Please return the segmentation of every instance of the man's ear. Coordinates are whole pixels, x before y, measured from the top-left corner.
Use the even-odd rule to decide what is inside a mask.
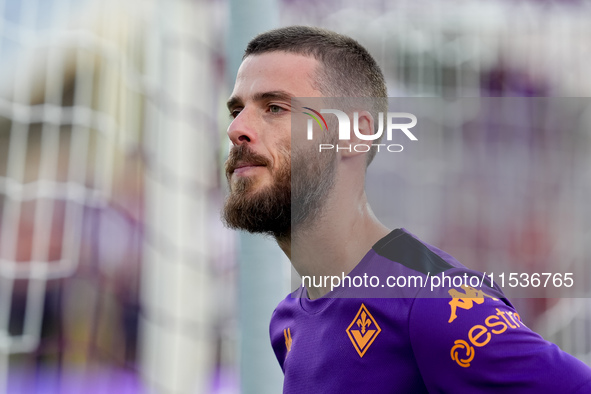
[[[366,138],[364,139],[359,137],[359,135],[366,136],[370,136],[374,134],[374,122],[373,117],[369,111],[360,111],[359,112],[351,113],[350,119],[352,120],[350,126],[351,127],[350,134],[351,138],[347,141],[340,140],[339,142],[341,146],[346,146],[346,149],[340,149],[339,151],[344,157],[360,155],[366,153],[370,148],[373,142],[373,139]]]

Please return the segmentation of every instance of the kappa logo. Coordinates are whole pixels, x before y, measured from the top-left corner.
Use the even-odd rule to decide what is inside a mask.
[[[491,296],[485,293],[481,290],[478,290],[466,285],[462,285],[461,288],[465,291],[463,293],[455,289],[450,289],[448,292],[452,299],[449,303],[451,310],[451,314],[448,323],[453,322],[457,317],[456,311],[458,307],[462,309],[468,310],[473,307],[474,303],[478,304],[482,304],[484,301],[484,297],[492,298],[495,302],[500,300]]]
[[[346,331],[348,336],[360,357],[363,357],[364,355],[381,331],[381,329],[376,321],[363,303]]]
[[[290,352],[292,344],[292,339],[291,334],[289,326],[288,328],[283,330],[285,339],[285,343],[287,350],[288,354]]]

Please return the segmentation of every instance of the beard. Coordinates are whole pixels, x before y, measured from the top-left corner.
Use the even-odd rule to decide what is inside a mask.
[[[270,162],[267,158],[252,151],[246,143],[232,148],[225,166],[228,181],[231,192],[225,202],[222,218],[226,225],[233,229],[240,229],[255,233],[264,233],[279,237],[285,237],[289,231],[290,219],[291,181],[289,153],[280,152],[279,156],[283,160],[275,169],[271,169]],[[251,177],[237,177],[232,181],[231,176],[239,162],[246,162],[258,165],[264,165],[272,173],[272,184],[258,190],[253,190],[255,182]]]
[[[321,216],[326,197],[334,185],[336,170],[335,154],[328,152],[318,153],[314,150],[318,148],[293,150],[293,164],[289,145],[279,150],[279,164],[275,169],[271,169],[269,160],[265,157],[257,154],[251,150],[246,143],[233,148],[226,163],[226,174],[230,188],[230,193],[225,203],[222,215],[223,220],[229,228],[245,230],[252,233],[268,234],[279,240],[291,238],[291,232],[297,232]],[[239,177],[232,182],[231,175],[239,161],[265,166],[271,171],[272,183],[259,190],[253,190],[255,181],[250,177]]]

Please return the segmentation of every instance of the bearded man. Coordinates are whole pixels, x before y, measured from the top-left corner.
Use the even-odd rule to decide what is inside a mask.
[[[375,153],[346,149],[376,133],[375,111],[387,94],[382,72],[367,50],[351,38],[318,28],[295,26],[269,31],[254,38],[247,46],[228,107],[233,120],[227,131],[233,146],[225,168],[231,192],[222,213],[226,224],[232,228],[272,235],[302,277],[343,277],[343,285],[332,289],[328,283],[309,282],[284,299],[273,313],[270,329],[272,346],[285,375],[284,393],[348,393],[507,392],[524,393],[591,392],[591,369],[530,330],[496,284],[484,284],[479,287],[443,285],[435,289],[418,287],[388,288],[383,286],[356,288],[346,284],[345,277],[375,276],[383,283],[389,278],[440,279],[480,274],[468,269],[444,252],[421,241],[404,229],[389,230],[373,215],[364,190],[365,172]],[[336,140],[336,124],[327,124],[328,131],[311,142],[301,135],[292,135],[291,117],[300,116],[304,98],[324,98],[328,97],[366,97],[377,106],[358,113],[358,131],[348,141]],[[318,152],[317,142],[345,144],[338,152]]]

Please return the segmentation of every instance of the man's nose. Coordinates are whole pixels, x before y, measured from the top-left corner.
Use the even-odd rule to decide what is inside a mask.
[[[227,133],[233,145],[237,146],[246,143],[252,144],[257,142],[258,137],[256,117],[255,111],[244,108],[234,119],[228,128]]]

